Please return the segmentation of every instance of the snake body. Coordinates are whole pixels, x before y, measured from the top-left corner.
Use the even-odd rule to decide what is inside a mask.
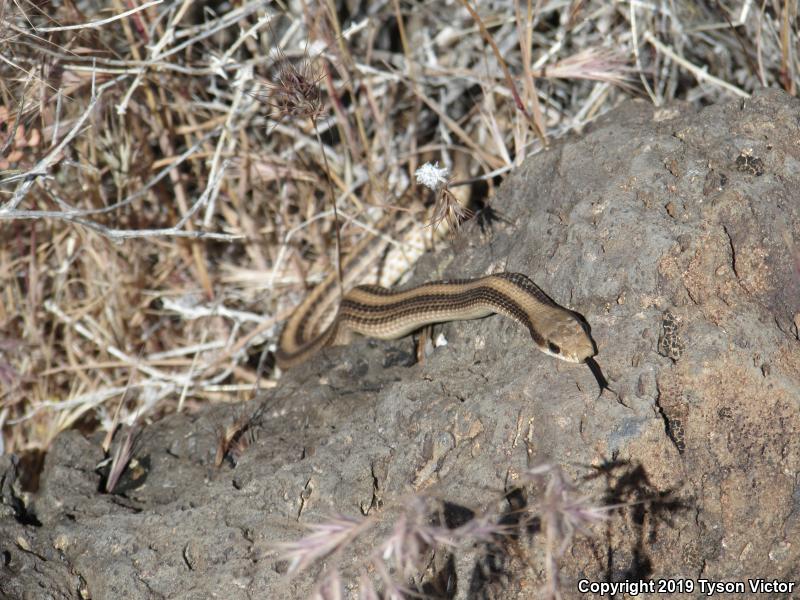
[[[586,322],[577,314],[557,304],[526,276],[519,273],[504,272],[468,280],[437,281],[398,291],[374,285],[362,285],[353,288],[342,297],[332,322],[324,323],[324,317],[331,312],[339,296],[339,289],[335,275],[330,276],[312,290],[289,318],[280,338],[276,355],[277,365],[283,369],[290,368],[305,361],[325,346],[349,342],[352,333],[383,339],[396,339],[429,324],[451,321],[481,318],[493,313],[500,313],[518,322],[527,328],[537,348],[543,352],[569,362],[586,362],[592,367],[591,359],[597,352]],[[376,236],[367,239],[354,249],[343,266],[344,278],[342,288],[347,289],[361,277],[376,255],[386,247]]]

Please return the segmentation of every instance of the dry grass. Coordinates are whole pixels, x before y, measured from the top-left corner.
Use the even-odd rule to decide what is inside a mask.
[[[610,513],[628,504],[604,504],[601,500],[581,495],[560,468],[544,462],[519,474],[519,483],[534,490],[531,502],[521,487],[498,495],[487,510],[479,511],[448,504],[432,496],[415,495],[363,517],[338,516],[306,526],[306,535],[293,541],[275,544],[277,559],[289,563],[285,571],[292,577],[305,571],[316,572],[312,600],[331,600],[345,598],[344,587],[357,588],[360,600],[452,597],[450,566],[437,573],[433,556],[438,555],[440,564],[448,562],[441,557],[477,551],[477,566],[486,572],[479,578],[490,587],[499,564],[513,560],[514,579],[541,580],[534,597],[555,600],[562,598],[559,565],[577,535],[591,535],[594,526],[606,520]],[[425,588],[437,580],[446,582],[444,588],[425,594]]]
[[[351,2],[268,4],[258,1],[215,5],[220,12],[188,2],[111,3],[100,12],[89,0],[54,5],[7,1],[0,3],[0,397],[1,453],[45,448],[62,429],[105,430],[211,401],[237,402],[274,383],[273,373],[256,369],[263,345],[274,344],[279,326],[309,285],[320,279],[333,265],[332,194],[336,194],[344,249],[351,245],[365,223],[428,193],[415,184],[414,171],[423,163],[437,161],[451,171],[451,187],[486,199],[503,174],[556,137],[578,129],[628,96],[648,96],[658,105],[678,97],[701,105],[770,84],[797,93],[797,1],[613,2],[586,0],[520,3],[368,2],[369,13],[350,14]],[[294,69],[314,84],[299,89],[311,112],[291,109]]]

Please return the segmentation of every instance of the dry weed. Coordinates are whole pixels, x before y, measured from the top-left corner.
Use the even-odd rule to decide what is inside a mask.
[[[419,4],[411,11],[398,0],[361,3],[369,12],[351,12],[352,3],[305,3],[302,11],[279,12],[277,5],[252,0],[221,10],[172,0],[98,9],[88,0],[38,7],[34,3],[0,3],[0,420],[4,453],[43,449],[63,428],[109,429],[132,372],[137,373],[118,419],[130,427],[138,414],[143,424],[166,412],[191,409],[201,403],[242,398],[275,382],[252,367],[263,346],[274,344],[280,324],[310,285],[322,278],[335,260],[331,201],[340,215],[343,251],[385,210],[425,196],[413,180],[420,164],[437,161],[449,170],[453,182],[482,184],[490,194],[499,177],[552,139],[578,128],[632,94],[647,94],[656,105],[678,98],[701,104],[769,85],[797,91],[797,4],[785,1],[611,3],[598,0],[566,3],[495,3]],[[268,106],[260,100],[264,80],[273,86]]]

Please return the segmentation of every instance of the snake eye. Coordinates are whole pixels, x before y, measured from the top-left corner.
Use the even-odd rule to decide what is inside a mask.
[[[559,346],[552,342],[548,342],[548,347],[549,349],[552,353],[557,355],[561,353],[561,349]]]

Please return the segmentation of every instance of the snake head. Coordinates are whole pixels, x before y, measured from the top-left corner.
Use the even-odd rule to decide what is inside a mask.
[[[548,319],[547,326],[538,332],[544,337],[540,349],[545,353],[569,362],[581,363],[598,353],[595,344],[591,336],[588,323],[579,315],[570,311],[564,310],[561,314]]]

